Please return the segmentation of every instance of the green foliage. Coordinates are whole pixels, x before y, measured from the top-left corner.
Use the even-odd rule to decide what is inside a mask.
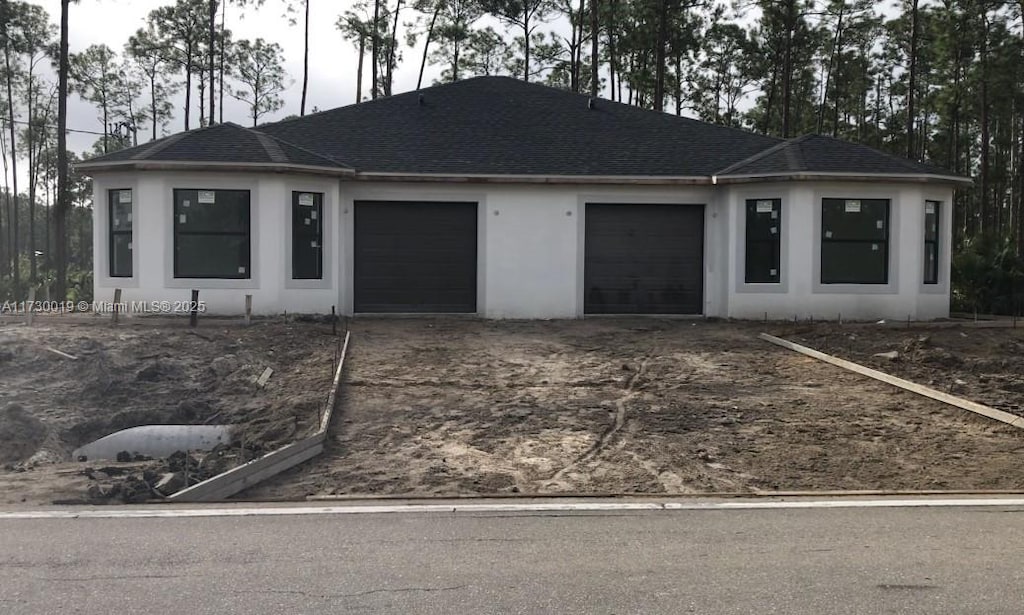
[[[1024,259],[1015,252],[1013,237],[1005,237],[994,240],[970,240],[954,256],[952,266],[953,296],[953,310],[964,311],[988,314],[1020,314],[1024,304]]]

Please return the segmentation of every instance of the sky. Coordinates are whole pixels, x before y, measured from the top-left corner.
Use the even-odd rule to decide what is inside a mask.
[[[352,5],[352,0],[310,0],[310,58],[307,112],[315,106],[322,110],[355,103],[357,52],[353,45],[344,40],[335,26],[338,16]],[[261,117],[261,123],[299,113],[303,54],[303,32],[301,21],[293,27],[285,16],[285,3],[281,0],[267,0],[262,8],[244,10],[230,4],[227,9],[227,25],[236,39],[261,37],[284,48],[285,65],[291,84],[283,95],[285,105],[280,111]],[[82,0],[77,4],[71,4],[69,24],[69,46],[72,54],[94,44],[105,44],[119,52],[130,35],[143,25],[146,16],[153,8],[174,3],[162,0]],[[68,99],[68,128],[101,132],[102,124],[95,107],[73,94]],[[414,49],[403,45],[402,52],[406,60],[396,68],[394,91],[399,92],[415,89],[422,47]],[[225,120],[250,126],[246,105],[225,95]],[[88,151],[99,137],[71,132],[68,136],[68,148],[77,152]],[[55,25],[59,26],[61,0],[30,0],[46,9]],[[183,97],[179,95],[177,117],[167,126],[170,133],[183,130]],[[423,82],[428,86],[441,70],[428,67]],[[401,21],[411,21],[415,15],[411,10],[401,13]],[[140,143],[148,138],[148,134],[140,130]],[[193,110],[193,128],[199,113]],[[369,78],[364,78],[364,95]]]

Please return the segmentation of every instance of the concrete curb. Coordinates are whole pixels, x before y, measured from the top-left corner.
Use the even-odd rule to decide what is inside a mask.
[[[851,362],[812,349],[762,332],[760,338],[771,343],[822,361],[912,392],[1020,429],[1024,429],[1024,418],[1004,411],[958,397]]]
[[[284,446],[247,463],[229,470],[169,496],[168,500],[174,502],[204,502],[221,501],[318,455],[323,451],[323,443],[326,438],[337,400],[337,395],[340,388],[342,373],[350,337],[350,331],[346,333],[338,364],[318,430],[311,436]]]

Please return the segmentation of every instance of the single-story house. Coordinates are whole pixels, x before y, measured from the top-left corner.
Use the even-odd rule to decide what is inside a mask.
[[[480,77],[251,128],[228,123],[181,133],[83,162],[77,167],[94,178],[95,297],[108,301],[119,287],[124,301],[187,301],[195,288],[211,313],[240,313],[249,294],[256,313],[427,313],[467,313],[489,318],[573,318],[596,314],[662,314],[744,318],[932,319],[949,315],[953,190],[971,181],[931,166],[825,136],[811,135],[783,140],[501,77]]]

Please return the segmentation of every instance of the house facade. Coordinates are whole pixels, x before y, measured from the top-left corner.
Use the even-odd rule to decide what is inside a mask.
[[[932,319],[948,316],[953,190],[969,181],[933,167],[823,136],[779,140],[502,78],[478,78],[251,129],[227,124],[187,132],[82,163],[80,168],[94,177],[95,297],[104,301],[121,288],[123,301],[187,301],[196,288],[209,313],[240,314],[250,294],[254,313],[465,313],[490,318],[573,318],[602,314],[652,314],[744,318]]]

